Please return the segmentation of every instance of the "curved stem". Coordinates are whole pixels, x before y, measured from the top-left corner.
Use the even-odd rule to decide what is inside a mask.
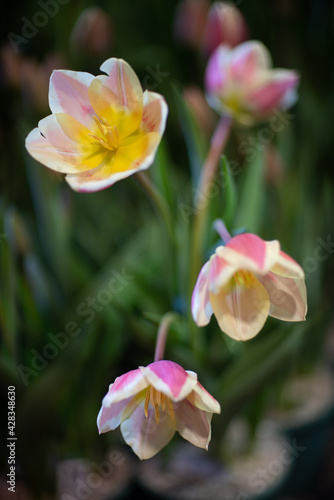
[[[226,244],[231,240],[231,236],[228,231],[224,223],[221,219],[216,219],[213,223],[213,228],[217,231],[219,235],[222,239],[225,244]]]
[[[201,210],[201,206],[204,202],[205,207],[208,203],[208,191],[212,181],[216,173],[220,157],[228,138],[231,128],[232,118],[228,116],[223,116],[219,121],[211,140],[210,144],[210,148],[202,169],[202,171],[195,200],[195,208]]]
[[[163,316],[159,326],[156,343],[155,352],[154,362],[164,359],[164,354],[167,337],[170,326],[172,322],[178,319],[178,315],[173,312],[169,312]]]
[[[203,240],[203,235],[205,227],[206,217],[209,201],[209,197],[208,193],[219,164],[219,159],[222,153],[228,138],[232,122],[231,117],[225,116],[220,119],[212,138],[208,154],[204,164],[195,201],[195,214],[192,236],[192,250],[190,268],[190,288],[192,289],[196,281],[200,266]]]

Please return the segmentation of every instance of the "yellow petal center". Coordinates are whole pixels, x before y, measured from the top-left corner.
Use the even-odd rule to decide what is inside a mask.
[[[237,285],[249,287],[253,285],[255,281],[254,278],[253,274],[248,271],[244,271],[240,270],[242,271],[238,271],[234,274],[234,278]]]
[[[94,119],[101,134],[101,136],[93,134],[89,134],[93,139],[97,141],[105,148],[111,151],[115,151],[119,146],[119,136],[117,128],[115,125],[109,125],[108,122],[102,119],[98,119],[95,115]]]
[[[146,418],[148,415],[148,410],[150,403],[154,409],[157,426],[159,423],[160,415],[160,411],[167,411],[170,415],[173,421],[175,418],[173,404],[171,400],[166,395],[159,391],[157,391],[153,386],[149,386],[146,393],[144,409]]]

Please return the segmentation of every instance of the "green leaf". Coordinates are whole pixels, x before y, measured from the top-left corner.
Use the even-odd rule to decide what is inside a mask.
[[[170,163],[168,156],[166,144],[164,140],[162,140],[157,151],[155,159],[154,166],[151,170],[152,177],[155,185],[160,191],[164,196],[170,207],[173,207],[174,203],[172,184],[171,171],[169,167]]]
[[[224,202],[223,219],[225,224],[228,228],[232,226],[236,210],[237,204],[237,192],[233,175],[227,158],[224,154],[221,158],[220,168],[221,166],[221,173],[223,180],[224,192],[223,190]]]
[[[264,180],[264,155],[262,151],[258,151],[253,161],[245,165],[244,180],[241,191],[239,207],[238,208],[235,219],[235,227],[246,227],[248,232],[252,232],[257,233],[262,221],[261,219],[264,212],[265,191]]]

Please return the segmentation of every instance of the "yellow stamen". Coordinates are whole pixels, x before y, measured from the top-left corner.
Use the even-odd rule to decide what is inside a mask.
[[[252,274],[248,271],[238,271],[234,274],[234,278],[237,284],[243,286],[249,287],[254,284],[254,278]]]
[[[94,134],[89,134],[93,139],[97,141],[105,148],[111,151],[115,151],[119,146],[119,136],[117,128],[115,125],[109,125],[105,120],[99,119],[94,115],[94,120],[100,132],[103,137],[100,137]]]
[[[176,419],[175,418],[175,416],[172,402],[171,401],[169,398],[166,398],[167,406],[167,408],[171,416],[172,420]]]
[[[160,411],[167,411],[170,415],[174,421],[175,417],[172,401],[164,394],[153,387],[149,386],[146,393],[144,405],[144,412],[146,417],[148,417],[148,408],[150,403],[154,409],[156,422],[159,426],[160,416]]]
[[[145,403],[144,408],[145,416],[148,417],[148,409],[150,397],[150,388],[148,388],[145,398]]]

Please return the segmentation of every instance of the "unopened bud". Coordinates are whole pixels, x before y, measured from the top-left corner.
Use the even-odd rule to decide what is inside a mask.
[[[202,45],[202,49],[205,55],[209,55],[221,44],[226,44],[233,47],[244,41],[248,38],[248,29],[243,16],[239,10],[234,6],[228,3],[222,2],[214,2],[211,7],[208,14],[203,36]]]
[[[83,11],[77,20],[72,31],[71,38],[71,45],[75,52],[83,53],[87,53],[90,55],[100,55],[106,53],[110,48],[112,40],[112,24],[111,19],[105,11],[100,8],[94,7],[90,7]]]
[[[195,48],[200,47],[203,33],[204,31],[206,19],[210,4],[207,0],[181,0],[177,9],[174,22],[174,35],[176,39],[184,44]]]

